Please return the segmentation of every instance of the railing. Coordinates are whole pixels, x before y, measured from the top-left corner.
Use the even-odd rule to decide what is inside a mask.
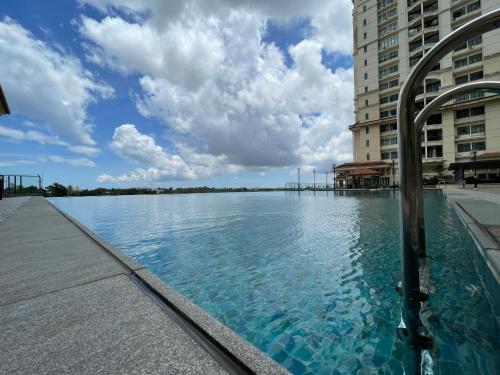
[[[420,317],[421,304],[428,299],[428,278],[424,223],[422,161],[421,148],[419,135],[425,121],[432,112],[451,97],[472,90],[482,89],[486,91],[499,92],[500,83],[474,82],[457,87],[440,95],[415,118],[415,91],[421,84],[434,65],[455,48],[472,38],[500,27],[500,8],[481,16],[462,26],[441,40],[421,59],[410,73],[401,90],[397,109],[400,179],[400,220],[401,284],[397,288],[402,296],[402,321],[400,331],[408,349],[405,354],[404,365],[406,374],[418,374],[426,372],[426,361],[422,361],[424,351],[432,347],[432,340],[429,336]]]
[[[320,183],[303,183],[293,182],[289,182],[285,184],[285,189],[294,190],[320,191],[330,190],[334,190],[334,185],[332,184]]]
[[[5,196],[28,195],[38,195],[42,194],[42,179],[40,175],[0,175],[0,200]]]

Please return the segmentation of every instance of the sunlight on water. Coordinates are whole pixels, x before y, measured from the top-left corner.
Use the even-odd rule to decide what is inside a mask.
[[[63,198],[52,201],[115,246],[141,263],[217,319],[231,328],[294,373],[335,374],[401,373],[402,346],[395,334],[400,319],[399,298],[394,288],[399,279],[398,197],[388,193],[373,193],[341,195],[281,193],[250,193]],[[428,252],[432,259],[430,271],[435,292],[431,297],[427,312],[437,348],[429,359],[439,374],[500,374],[499,330],[474,269],[461,228],[439,192],[427,192],[426,197],[426,219]]]

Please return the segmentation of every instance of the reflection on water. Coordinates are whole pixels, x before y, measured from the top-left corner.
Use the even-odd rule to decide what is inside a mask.
[[[393,289],[399,278],[398,195],[391,192],[356,193],[320,192],[242,193],[72,198],[52,199],[55,203],[125,253],[133,257],[212,315],[271,356],[294,373],[371,373],[377,369],[389,373],[401,373],[402,344],[396,339],[396,327],[400,318],[399,297]],[[429,319],[437,346],[434,361],[440,374],[485,374],[500,373],[498,343],[500,334],[473,268],[458,225],[439,192],[426,192],[426,224],[428,236],[428,253],[432,257],[431,276],[436,292],[431,297]]]

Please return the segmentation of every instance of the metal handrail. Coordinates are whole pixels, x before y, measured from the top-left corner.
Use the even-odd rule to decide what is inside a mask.
[[[482,92],[495,93],[500,94],[500,81],[477,81],[464,84],[453,88],[439,95],[421,111],[419,113],[415,119],[414,124],[417,131],[420,131],[430,115],[438,109],[442,105],[455,97],[470,91],[481,90]]]
[[[415,115],[415,91],[422,83],[425,77],[443,57],[468,40],[482,34],[500,27],[500,8],[478,17],[462,26],[448,35],[432,47],[422,58],[411,71],[400,92],[397,111],[400,179],[400,232],[401,274],[402,318],[405,328],[405,340],[409,349],[405,356],[404,365],[406,374],[415,374],[420,373],[422,360],[422,349],[427,342],[423,333],[424,327],[420,317],[421,303],[426,300],[426,295],[422,292],[420,282],[420,274],[426,274],[425,230],[424,226],[422,164],[420,138],[420,129],[414,125]]]

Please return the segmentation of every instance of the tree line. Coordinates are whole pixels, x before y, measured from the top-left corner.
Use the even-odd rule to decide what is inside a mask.
[[[181,187],[175,188],[171,187],[165,188],[107,188],[85,189],[79,189],[70,185],[66,186],[58,183],[53,183],[45,188],[43,192],[45,196],[57,197],[70,196],[85,196],[126,195],[145,195],[168,194],[180,194],[203,193],[214,193],[237,192],[258,192],[283,190],[276,188],[247,188],[243,187],[239,188],[217,188],[204,186],[200,187]]]

